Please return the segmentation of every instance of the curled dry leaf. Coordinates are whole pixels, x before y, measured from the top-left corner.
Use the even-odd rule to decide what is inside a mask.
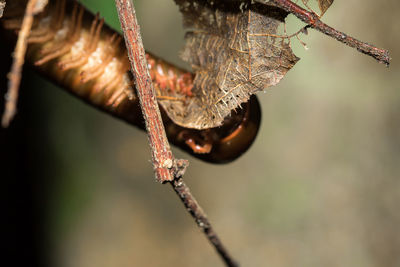
[[[200,129],[215,127],[221,125],[224,118],[243,103],[248,101],[250,95],[277,84],[299,59],[293,53],[290,47],[288,39],[277,36],[278,27],[283,25],[287,13],[271,4],[248,4],[236,1],[174,0],[179,6],[184,18],[184,26],[189,29],[186,35],[186,44],[182,53],[182,58],[191,64],[195,74],[194,85],[191,92],[194,96],[184,101],[161,100],[160,103],[174,122],[185,127]]]
[[[317,0],[319,8],[321,12],[321,16],[320,14],[321,17],[333,3],[334,0]],[[305,2],[306,6],[309,1],[310,0],[308,0],[302,0],[304,4]]]
[[[334,0],[318,0],[319,7],[321,11],[321,16],[325,13],[327,9],[331,6]]]

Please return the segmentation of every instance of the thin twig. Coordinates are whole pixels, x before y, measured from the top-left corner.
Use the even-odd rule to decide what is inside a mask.
[[[383,63],[388,67],[390,63],[390,58],[388,50],[378,48],[374,46],[356,39],[327,25],[321,21],[318,15],[312,12],[306,10],[289,0],[268,0],[275,4],[279,7],[290,13],[291,13],[311,27],[351,47],[356,48],[360,52],[370,56],[374,58],[381,63]],[[266,0],[255,0],[261,3],[266,3]]]
[[[204,211],[193,196],[187,186],[181,178],[179,178],[171,183],[173,188],[180,198],[186,208],[195,220],[197,224],[203,231],[206,236],[222,258],[227,266],[232,267],[239,266],[237,262],[235,262],[224,246],[211,225]]]
[[[205,213],[193,196],[188,188],[182,179],[183,174],[188,164],[186,160],[175,160],[169,147],[155,95],[155,93],[147,67],[147,63],[134,8],[132,0],[115,0],[119,17],[124,35],[132,70],[135,76],[136,87],[148,133],[152,152],[152,158],[156,174],[157,180],[161,182],[169,182],[180,198],[186,208],[225,262],[226,266],[233,267],[238,266],[225,248],[212,227]]]
[[[14,59],[12,64],[11,71],[8,75],[9,80],[8,85],[8,90],[5,96],[6,101],[5,104],[5,109],[2,118],[2,127],[8,127],[11,121],[16,113],[16,109],[21,78],[21,74],[25,56],[27,48],[27,39],[31,30],[33,21],[33,16],[39,13],[44,9],[47,4],[48,0],[29,0],[26,8],[24,17],[22,23],[21,30],[19,31],[17,43],[13,55]]]
[[[13,56],[14,58],[12,66],[11,71],[8,76],[9,80],[8,86],[8,90],[5,98],[6,100],[4,113],[2,119],[2,126],[7,128],[10,122],[16,114],[16,106],[18,98],[18,91],[21,78],[21,72],[27,47],[27,38],[30,32],[32,25],[36,2],[39,0],[30,0],[27,5],[21,28],[16,45]]]

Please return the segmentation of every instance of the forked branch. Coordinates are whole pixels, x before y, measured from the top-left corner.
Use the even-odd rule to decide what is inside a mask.
[[[388,50],[378,48],[365,42],[360,41],[352,37],[329,26],[321,21],[318,15],[313,12],[310,12],[306,10],[289,0],[268,0],[281,8],[290,13],[291,13],[311,27],[351,47],[356,48],[360,52],[370,56],[374,58],[381,63],[383,63],[388,67],[390,63],[390,58]],[[269,2],[266,0],[256,0],[257,2],[264,3]]]
[[[225,262],[227,266],[238,266],[229,254],[218,237],[207,218],[206,214],[195,199],[182,179],[183,173],[188,163],[184,160],[175,160],[170,149],[156,99],[156,95],[148,69],[143,46],[132,0],[115,0],[118,13],[122,29],[124,33],[125,41],[131,65],[131,69],[135,77],[136,87],[149,138],[152,154],[152,158],[157,180],[161,182],[169,182],[182,201],[186,208]]]

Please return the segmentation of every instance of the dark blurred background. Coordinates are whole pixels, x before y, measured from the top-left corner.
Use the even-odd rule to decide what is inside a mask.
[[[307,43],[308,51],[293,39],[293,49],[301,59],[279,85],[259,94],[263,110],[263,123],[258,137],[252,148],[237,161],[226,165],[211,165],[192,158],[175,149],[177,158],[188,158],[191,164],[184,179],[205,209],[221,238],[243,266],[372,267],[400,267],[400,66],[398,62],[400,55],[400,2],[396,0],[378,1],[366,0],[361,1],[336,1],[324,17],[324,22],[360,39],[390,50],[393,59],[390,69],[313,30],[301,40]],[[103,267],[115,266],[222,266],[220,260],[169,187],[155,183],[146,134],[93,109],[25,68],[21,88],[18,115],[8,130],[0,129],[0,158],[5,220],[3,250],[12,260],[11,266]],[[178,57],[184,34],[178,9],[172,0],[164,1],[135,1],[146,49],[182,66],[186,66]],[[113,27],[119,28],[113,1],[84,0],[91,10],[100,12]],[[5,75],[9,69],[3,41],[1,69],[1,96],[5,91]],[[295,32],[301,25],[292,16],[288,23],[290,32]]]

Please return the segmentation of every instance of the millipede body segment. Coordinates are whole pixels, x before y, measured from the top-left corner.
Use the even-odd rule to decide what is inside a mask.
[[[134,88],[134,83],[129,70],[129,62],[124,44],[120,35],[106,25],[99,15],[94,16],[81,5],[74,1],[60,0],[51,2],[43,13],[37,16],[28,41],[29,45],[27,54],[28,60],[40,72],[56,83],[92,105],[128,122],[144,129],[144,124],[141,112]],[[236,158],[248,149],[258,132],[261,114],[258,101],[254,95],[240,110],[233,111],[230,117],[227,117],[221,127],[199,130],[185,128],[174,123],[161,109],[168,139],[173,143],[197,157],[210,162],[227,162]],[[150,53],[146,53],[150,73],[159,100],[186,101],[194,96],[192,92],[193,82],[193,74],[176,67],[156,57]],[[0,21],[5,29],[17,31],[20,27],[21,19],[14,14],[22,6],[16,2],[14,8],[11,4],[9,16],[6,9],[5,18]]]

